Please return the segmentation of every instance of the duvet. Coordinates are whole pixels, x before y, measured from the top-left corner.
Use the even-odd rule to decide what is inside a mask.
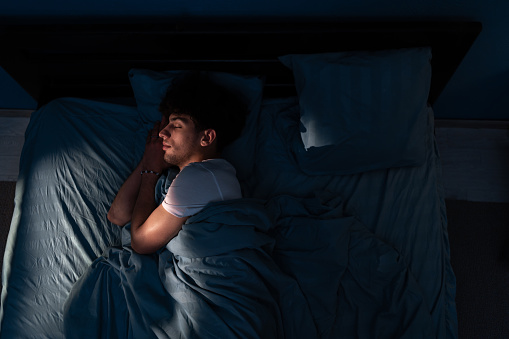
[[[299,199],[288,196],[279,196],[267,201],[249,199],[212,203],[187,221],[178,235],[164,248],[152,255],[139,255],[130,248],[129,225],[122,230],[122,246],[110,248],[94,262],[73,287],[64,307],[64,326],[66,338],[323,338],[356,337],[360,338],[429,337],[433,322],[418,285],[407,268],[404,258],[392,247],[372,234],[354,216],[344,215],[341,199],[322,192],[311,198]]]

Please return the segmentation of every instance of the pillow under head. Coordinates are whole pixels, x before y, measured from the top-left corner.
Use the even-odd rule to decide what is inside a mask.
[[[233,74],[221,72],[206,72],[210,79],[216,82],[227,89],[239,95],[246,104],[248,111],[245,125],[240,137],[224,149],[222,156],[235,166],[239,180],[244,180],[250,176],[254,165],[254,159],[252,156],[255,151],[256,127],[263,94],[264,78],[260,76],[250,76]],[[162,99],[173,80],[186,71],[156,71],[144,69],[131,69],[129,73],[129,77],[136,101],[138,110],[141,120],[145,126],[151,126],[157,121],[161,121],[161,114],[159,111],[159,106]]]

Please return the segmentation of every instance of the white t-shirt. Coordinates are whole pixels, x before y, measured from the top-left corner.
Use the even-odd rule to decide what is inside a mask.
[[[185,217],[193,215],[197,213],[201,210],[210,202],[242,198],[240,185],[237,178],[235,169],[230,163],[223,159],[210,159],[204,161],[191,163],[184,167],[175,178],[168,189],[166,196],[162,204],[166,211],[178,217]]]

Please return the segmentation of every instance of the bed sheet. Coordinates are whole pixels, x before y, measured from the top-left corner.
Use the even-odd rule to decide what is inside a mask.
[[[67,98],[54,101],[33,113],[25,135],[25,141],[20,162],[20,169],[15,196],[15,208],[6,246],[2,276],[1,338],[62,338],[62,306],[72,285],[96,257],[100,255],[109,245],[120,244],[120,229],[108,222],[106,217],[108,209],[119,187],[140,159],[142,152],[143,140],[136,107],[127,106],[77,99]]]
[[[123,227],[123,247],[110,247],[106,254],[95,261],[73,288],[64,308],[64,329],[66,338],[283,338],[317,338],[316,331],[309,308],[297,282],[280,270],[271,255],[275,240],[267,234],[273,223],[262,202],[246,199],[239,199],[223,202],[212,203],[201,212],[190,218],[176,237],[164,248],[152,255],[139,255],[130,248],[130,225]]]
[[[456,281],[450,262],[450,254],[444,196],[439,155],[434,136],[434,118],[432,108],[428,110],[428,132],[426,136],[426,161],[424,165],[416,167],[404,167],[372,171],[354,175],[332,176],[308,176],[299,168],[291,150],[299,145],[299,111],[297,98],[265,100],[259,119],[265,123],[258,125],[255,176],[257,181],[250,186],[250,191],[253,197],[266,199],[283,194],[299,197],[306,197],[321,191],[343,198],[347,213],[356,217],[372,232],[395,248],[409,267],[411,273],[416,279],[425,297],[425,301],[433,320],[433,338],[457,338],[457,319],[455,303]]]
[[[424,327],[431,328],[433,337],[454,339],[456,324],[454,302],[454,276],[450,267],[444,205],[440,190],[439,165],[431,125],[428,141],[428,163],[422,167],[394,169],[340,177],[312,177],[304,175],[296,166],[289,147],[294,141],[297,118],[294,99],[266,101],[258,120],[256,162],[255,175],[242,185],[248,197],[265,201],[276,226],[272,235],[277,239],[273,254],[283,271],[298,281],[308,298],[315,322],[323,337],[337,337],[337,317],[348,320],[350,334],[362,327],[373,331],[388,325],[376,317],[377,313],[361,316],[362,304],[356,304],[354,296],[363,297],[366,305],[373,301],[364,284],[370,267],[383,268],[392,274],[381,276],[387,288],[378,302],[386,307],[384,317],[398,324],[407,323],[410,337]],[[16,193],[16,204],[4,260],[0,338],[23,337],[63,338],[63,305],[73,285],[95,259],[112,246],[121,246],[121,230],[107,221],[106,213],[118,189],[142,156],[145,135],[136,108],[78,99],[67,98],[54,101],[34,114],[27,130]],[[348,230],[348,253],[338,257],[338,262],[347,263],[349,276],[343,274],[341,304],[350,305],[341,312],[330,311],[331,305],[321,303],[324,294],[313,303],[313,291],[328,290],[307,277],[294,251],[292,234],[302,241],[311,234],[288,232],[289,226],[318,221],[323,216],[324,227],[339,232],[335,226],[326,226],[336,211],[342,211],[363,226]],[[328,274],[329,265],[315,265],[321,274]],[[322,240],[327,240],[330,233],[319,233]],[[342,246],[330,246],[329,250],[340,251]],[[391,297],[398,291],[399,296],[394,303]],[[321,254],[315,249],[307,249],[308,253]],[[362,332],[367,337],[377,332]]]

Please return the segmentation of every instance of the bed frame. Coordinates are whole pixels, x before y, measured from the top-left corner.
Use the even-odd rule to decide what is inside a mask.
[[[341,50],[380,49],[426,46],[431,46],[433,53],[433,75],[429,100],[432,104],[442,91],[481,30],[481,24],[477,22],[295,22],[226,23],[210,22],[205,23],[125,24],[5,25],[0,25],[0,39],[3,51],[0,55],[0,65],[37,101],[40,106],[58,97],[69,96],[87,98],[123,98],[133,96],[128,77],[128,70],[132,68],[144,68],[157,70],[199,69],[224,71],[238,73],[265,74],[267,78],[266,96],[285,96],[295,92],[292,73],[277,60],[278,56],[291,53],[332,52]]]

